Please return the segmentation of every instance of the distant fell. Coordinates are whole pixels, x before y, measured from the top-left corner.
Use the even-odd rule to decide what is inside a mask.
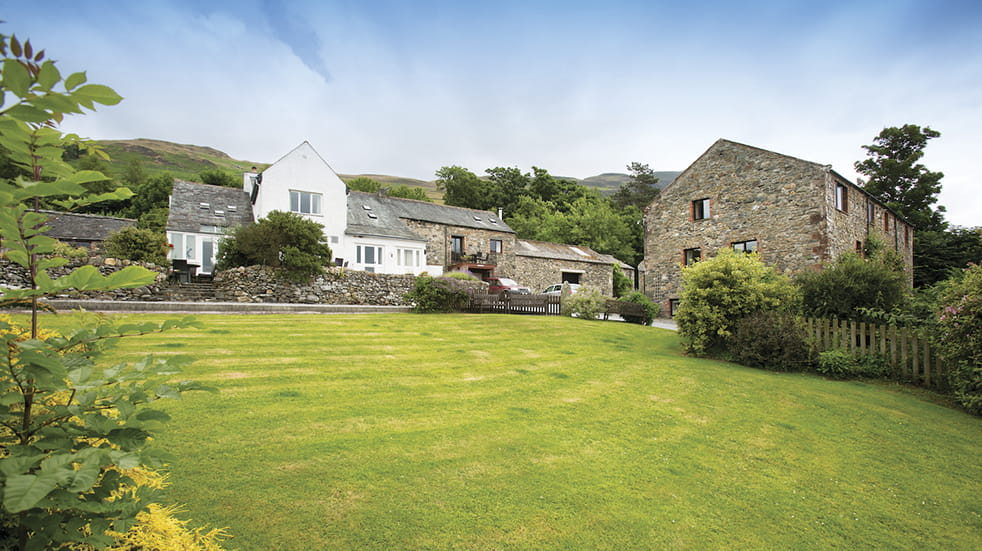
[[[240,174],[255,167],[263,171],[270,163],[233,159],[228,154],[212,147],[186,144],[179,144],[162,140],[141,138],[125,140],[100,140],[96,142],[110,155],[110,175],[117,179],[123,174],[127,165],[134,160],[140,163],[148,177],[167,172],[179,180],[200,181],[199,173],[209,170],[220,170],[236,174]],[[437,189],[435,181],[428,181],[405,177],[377,174],[338,174],[344,182],[360,177],[367,177],[389,186],[421,187],[431,199],[442,203],[442,193]],[[586,186],[596,188],[605,196],[613,193],[631,177],[624,173],[604,173],[586,178],[556,177],[572,180]],[[663,188],[672,182],[681,173],[677,171],[660,171],[654,173],[659,179],[659,188]]]

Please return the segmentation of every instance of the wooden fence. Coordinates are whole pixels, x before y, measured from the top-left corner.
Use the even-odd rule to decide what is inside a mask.
[[[470,308],[470,312],[483,313],[526,314],[537,315],[560,315],[561,305],[561,297],[557,295],[519,295],[515,294],[505,295],[486,295],[476,294],[472,296]]]
[[[879,325],[863,322],[817,319],[806,320],[809,332],[813,336],[819,352],[837,348],[849,351],[855,356],[875,355],[887,362],[892,369],[892,374],[895,379],[937,389],[945,389],[947,385],[947,371],[944,365],[932,350],[929,338],[919,331],[911,328]]]

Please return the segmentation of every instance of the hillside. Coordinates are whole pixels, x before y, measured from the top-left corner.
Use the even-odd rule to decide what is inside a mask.
[[[208,170],[219,170],[239,174],[255,166],[262,170],[269,164],[253,161],[233,159],[225,153],[211,147],[174,143],[161,140],[140,138],[129,140],[101,140],[96,142],[110,155],[110,175],[117,178],[123,174],[128,164],[135,160],[141,164],[145,173],[150,176],[168,172],[176,178],[191,181],[199,181],[198,173]],[[339,174],[344,182],[360,177],[368,177],[389,186],[402,185],[422,188],[431,199],[442,201],[442,193],[437,190],[435,182],[397,176],[376,174]],[[605,173],[581,179],[565,177],[586,186],[596,188],[603,194],[611,194],[629,179],[629,175],[622,173]],[[674,171],[663,171],[654,173],[659,179],[659,187],[663,187],[672,182],[680,172]]]

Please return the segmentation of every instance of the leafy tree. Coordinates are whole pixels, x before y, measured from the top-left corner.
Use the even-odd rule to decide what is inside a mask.
[[[914,275],[914,285],[919,289],[944,280],[954,271],[966,268],[971,263],[982,264],[982,228],[959,228],[955,227],[940,231],[923,231],[914,233],[914,254],[915,258]]]
[[[472,172],[464,168],[455,165],[441,167],[436,173],[436,182],[437,189],[444,192],[444,203],[448,205],[485,210],[495,208],[490,200],[490,188],[487,182],[480,179]]]
[[[148,229],[164,235],[169,215],[169,208],[161,207],[156,207],[142,214],[138,220],[136,227],[143,229]]]
[[[391,187],[387,189],[386,194],[391,197],[410,199],[428,202],[433,202],[424,189],[417,186],[410,187],[405,185],[400,184]]]
[[[127,215],[132,218],[140,218],[145,214],[157,208],[169,208],[169,197],[172,192],[174,179],[168,172],[150,178],[141,185],[135,189]]]
[[[916,231],[932,230],[936,231],[944,229],[943,214],[945,210],[943,206],[934,207],[941,188],[943,173],[929,171],[920,161],[924,155],[924,150],[929,140],[939,137],[940,133],[928,127],[908,124],[901,127],[889,127],[882,130],[871,145],[864,145],[869,158],[854,164],[856,170],[867,177],[867,181],[861,183],[864,189],[910,222]]]
[[[613,264],[613,275],[612,279],[613,283],[613,291],[614,297],[621,297],[633,291],[634,287],[634,282],[627,276],[623,272],[618,264]]]
[[[779,310],[792,307],[797,300],[796,289],[790,280],[762,262],[757,254],[738,253],[729,248],[723,248],[716,257],[703,260],[682,268],[682,291],[680,303],[675,316],[683,349],[686,353],[700,355],[723,350],[726,341],[738,320],[758,312]]]
[[[111,257],[141,262],[148,262],[161,266],[170,265],[167,257],[169,250],[166,238],[163,233],[149,229],[133,227],[126,227],[109,235],[103,246],[105,253]]]
[[[514,209],[521,198],[529,194],[530,175],[522,172],[516,167],[495,167],[486,169],[490,193],[484,208],[489,211],[500,207],[506,214]]]
[[[0,360],[0,508],[0,548],[41,550],[107,546],[114,541],[107,531],[125,532],[152,496],[151,488],[135,483],[133,469],[157,463],[158,457],[148,446],[153,424],[167,419],[167,415],[144,405],[195,387],[191,384],[167,385],[147,380],[152,375],[174,375],[186,358],[146,358],[134,364],[121,363],[108,367],[97,362],[118,338],[192,325],[189,319],[121,326],[86,322],[64,335],[39,327],[39,301],[73,289],[81,291],[139,287],[155,282],[156,273],[133,266],[103,277],[94,266],[84,266],[54,280],[47,270],[66,264],[68,260],[55,254],[57,241],[47,235],[47,217],[36,208],[46,200],[65,210],[77,209],[104,199],[121,200],[132,194],[127,188],[93,196],[83,186],[106,178],[95,171],[76,171],[61,159],[65,145],[78,140],[57,130],[66,114],[80,114],[98,104],[111,106],[122,99],[107,86],[86,83],[85,72],[76,72],[63,79],[55,63],[15,37],[0,35],[2,66],[0,121],[0,141],[12,164],[20,169],[16,176],[0,180],[0,234],[9,260],[27,269],[31,284],[23,289],[0,287],[0,303],[31,303],[29,328],[0,319],[0,339],[6,352]]]
[[[243,188],[243,181],[235,174],[218,169],[213,169],[200,172],[198,176],[201,182],[205,184],[233,188]]]
[[[646,164],[633,162],[626,166],[631,178],[626,182],[611,196],[611,200],[615,206],[621,208],[632,206],[642,209],[653,201],[660,191],[657,186],[659,179],[654,175],[654,171]]]
[[[332,251],[324,241],[323,226],[295,213],[273,211],[253,225],[237,227],[222,241],[217,264],[219,270],[240,266],[262,265],[282,268],[284,276],[288,279],[297,281],[308,280],[323,271],[323,267],[331,263]]]
[[[367,177],[361,176],[346,182],[346,185],[352,190],[370,193],[377,193],[382,187],[382,183]]]
[[[136,159],[132,159],[126,163],[120,179],[122,184],[132,190],[138,189],[146,183],[148,178],[141,163]]]

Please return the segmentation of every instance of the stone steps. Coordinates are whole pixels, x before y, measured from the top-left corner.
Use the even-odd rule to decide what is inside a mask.
[[[206,282],[199,281],[188,283],[172,283],[164,289],[163,300],[177,302],[215,302],[219,300],[217,296],[214,284],[210,281]]]

